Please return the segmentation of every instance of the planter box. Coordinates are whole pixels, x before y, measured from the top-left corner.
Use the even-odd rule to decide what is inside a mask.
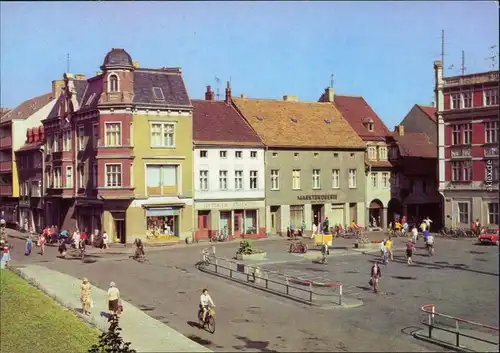
[[[248,260],[261,261],[266,259],[266,252],[262,252],[264,253],[259,253],[247,255],[243,254],[238,254],[236,255],[236,259],[242,261]]]

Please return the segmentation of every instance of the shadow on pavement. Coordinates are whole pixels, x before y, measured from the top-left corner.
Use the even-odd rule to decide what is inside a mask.
[[[243,350],[243,351],[251,349],[257,350],[260,352],[279,352],[268,348],[269,344],[269,341],[255,341],[251,340],[247,337],[235,335],[236,338],[242,341],[243,341],[244,345],[236,345],[232,347],[236,349],[237,350]]]
[[[422,330],[422,328],[417,326],[408,326],[401,329],[400,332],[407,335],[413,336],[414,333]]]
[[[416,280],[417,278],[418,277],[404,276],[390,276],[391,278],[403,280]]]
[[[187,321],[187,324],[191,327],[197,328],[200,329],[202,328],[200,324],[197,322],[191,321]]]
[[[205,339],[193,334],[189,335],[186,337],[197,343],[204,346],[208,346],[213,344],[213,342],[209,340]]]

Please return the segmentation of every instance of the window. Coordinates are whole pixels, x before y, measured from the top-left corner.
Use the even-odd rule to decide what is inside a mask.
[[[279,190],[279,170],[271,170],[271,190]]]
[[[338,153],[333,153],[333,157],[336,159],[338,159],[339,155]]]
[[[460,181],[461,179],[461,173],[460,162],[452,162],[452,181]]]
[[[393,173],[392,176],[392,186],[397,187],[399,187],[400,180],[399,179],[399,174],[397,173]]]
[[[164,101],[165,99],[164,94],[162,88],[158,87],[153,87],[153,93],[155,100],[160,101]]]
[[[77,136],[78,150],[80,151],[84,150],[85,137],[84,126],[78,126],[77,131]]]
[[[41,181],[32,181],[31,186],[31,195],[35,197],[41,197]]]
[[[177,165],[146,165],[146,181],[147,193],[150,195],[154,194],[155,195],[171,194],[176,192],[177,180]]]
[[[384,188],[388,188],[389,186],[389,173],[385,172],[383,172],[382,175],[382,187]]]
[[[206,170],[201,170],[199,173],[200,190],[207,191],[208,189],[208,171]]]
[[[473,176],[472,173],[473,173],[472,166],[472,162],[470,161],[463,161],[462,164],[462,168],[463,174],[462,172],[463,180],[464,181],[472,181]]]
[[[387,160],[387,147],[379,147],[379,159],[382,160]]]
[[[71,137],[71,131],[69,130],[63,132],[63,151],[71,151],[72,138]]]
[[[235,189],[238,190],[242,190],[243,188],[243,171],[241,170],[236,170],[235,173]]]
[[[357,188],[357,173],[356,169],[349,169],[349,188]]]
[[[294,158],[297,159],[299,158],[299,153],[294,153]]]
[[[488,216],[489,224],[496,225],[498,226],[500,224],[499,221],[499,203],[488,203]]]
[[[332,188],[335,189],[339,189],[340,187],[340,170],[338,169],[333,169],[332,172]]]
[[[376,173],[371,173],[371,182],[372,188],[377,188],[378,186],[378,174]]]
[[[255,171],[250,171],[250,189],[254,190],[257,189],[258,173],[258,172],[254,170]]]
[[[105,123],[105,145],[108,146],[120,146],[121,144],[121,123]]]
[[[228,182],[227,177],[228,172],[225,170],[220,170],[219,173],[219,189],[222,190],[227,190],[228,186]]]
[[[298,169],[294,169],[292,172],[292,189],[295,190],[299,190],[300,188],[300,170]]]
[[[374,123],[370,122],[368,124],[367,122],[367,127],[370,132],[373,132],[374,130]]]
[[[302,205],[290,205],[290,225],[294,227],[294,229],[298,229],[301,227],[304,220],[304,206]]]
[[[109,188],[117,187],[121,187],[122,185],[122,177],[121,164],[107,164],[106,167],[106,171],[105,175],[106,179],[105,182],[105,186]]]
[[[472,92],[466,92],[462,93],[463,108],[471,108],[472,106]]]
[[[257,151],[250,151],[250,158],[257,158]]]
[[[486,143],[497,143],[498,141],[499,126],[497,121],[493,121],[491,122],[486,122],[485,125],[486,139]]]
[[[312,174],[312,188],[315,189],[319,189],[321,188],[320,175],[320,169],[313,169]]]
[[[467,202],[458,202],[459,216],[459,223],[466,224],[468,225],[470,223],[469,220],[469,203]]]
[[[456,145],[461,143],[460,136],[460,125],[452,125],[452,145]]]
[[[118,92],[119,90],[119,84],[117,75],[113,74],[112,73],[109,77],[109,91],[112,92]]]
[[[278,154],[277,152],[273,152],[272,154],[272,158],[277,158]]]
[[[93,124],[92,127],[92,137],[93,147],[96,148],[97,148],[99,139],[99,125],[97,124]]]
[[[223,150],[224,151],[220,151],[219,154],[220,158],[227,158],[227,151]]]
[[[73,186],[73,168],[72,166],[68,166],[66,167],[65,182],[65,187],[68,188],[72,188]]]
[[[377,150],[375,146],[369,146],[368,149],[368,156],[369,160],[376,160],[377,158]]]
[[[78,168],[78,187],[81,188],[85,188],[85,180],[84,165],[79,165]]]
[[[94,188],[98,187],[98,166],[97,162],[94,162],[92,165],[92,178],[93,186]]]
[[[51,136],[47,137],[46,146],[46,148],[47,154],[51,154],[52,152],[53,143],[53,139]]]
[[[53,181],[54,188],[61,188],[61,169],[60,167],[56,167],[55,169],[54,167],[54,173],[53,178],[54,176],[54,183]]]
[[[235,151],[235,158],[242,158],[242,151]]]
[[[206,150],[202,150],[198,153],[200,154],[200,158],[207,158],[208,155],[208,151]]]
[[[472,142],[472,125],[470,124],[464,124],[463,127],[463,144],[471,144]]]
[[[54,133],[53,144],[53,152],[59,152],[60,135],[61,134],[56,133],[55,135]]]
[[[460,109],[461,106],[460,105],[461,100],[460,99],[460,95],[457,93],[451,95],[451,109]]]
[[[390,149],[390,158],[393,159],[397,159],[398,157],[398,147],[394,146],[393,145]]]
[[[489,90],[485,90],[484,93],[484,105],[487,106],[498,105],[498,101],[499,93],[498,89],[491,89]]]
[[[170,123],[151,123],[151,147],[163,147],[168,148],[175,147],[175,141],[174,136],[175,132],[175,128],[174,124]]]
[[[314,158],[317,158],[315,159],[319,158],[319,153],[315,153],[313,154]]]

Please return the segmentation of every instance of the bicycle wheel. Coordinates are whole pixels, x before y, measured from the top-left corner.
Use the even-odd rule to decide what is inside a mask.
[[[296,251],[296,246],[295,244],[291,244],[289,250],[290,253],[295,253]]]
[[[304,245],[298,245],[298,252],[301,254],[305,253],[305,250]]]
[[[198,312],[198,324],[201,329],[204,325],[203,320],[203,313],[200,309]]]
[[[215,320],[213,316],[210,316],[208,319],[208,331],[213,334],[215,331]]]

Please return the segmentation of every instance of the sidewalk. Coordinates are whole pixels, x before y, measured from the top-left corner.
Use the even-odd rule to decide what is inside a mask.
[[[152,318],[126,301],[122,301],[124,311],[120,318],[121,335],[125,342],[131,342],[131,347],[139,352],[212,352],[209,349],[193,341],[159,321]],[[31,282],[62,305],[76,312],[80,317],[94,325],[103,331],[107,331],[109,324],[106,317],[100,314],[108,312],[107,292],[92,285],[92,295],[94,306],[90,317],[80,314],[80,290],[81,280],[56,271],[51,270],[41,266],[33,265],[27,265],[13,269],[23,277]]]

